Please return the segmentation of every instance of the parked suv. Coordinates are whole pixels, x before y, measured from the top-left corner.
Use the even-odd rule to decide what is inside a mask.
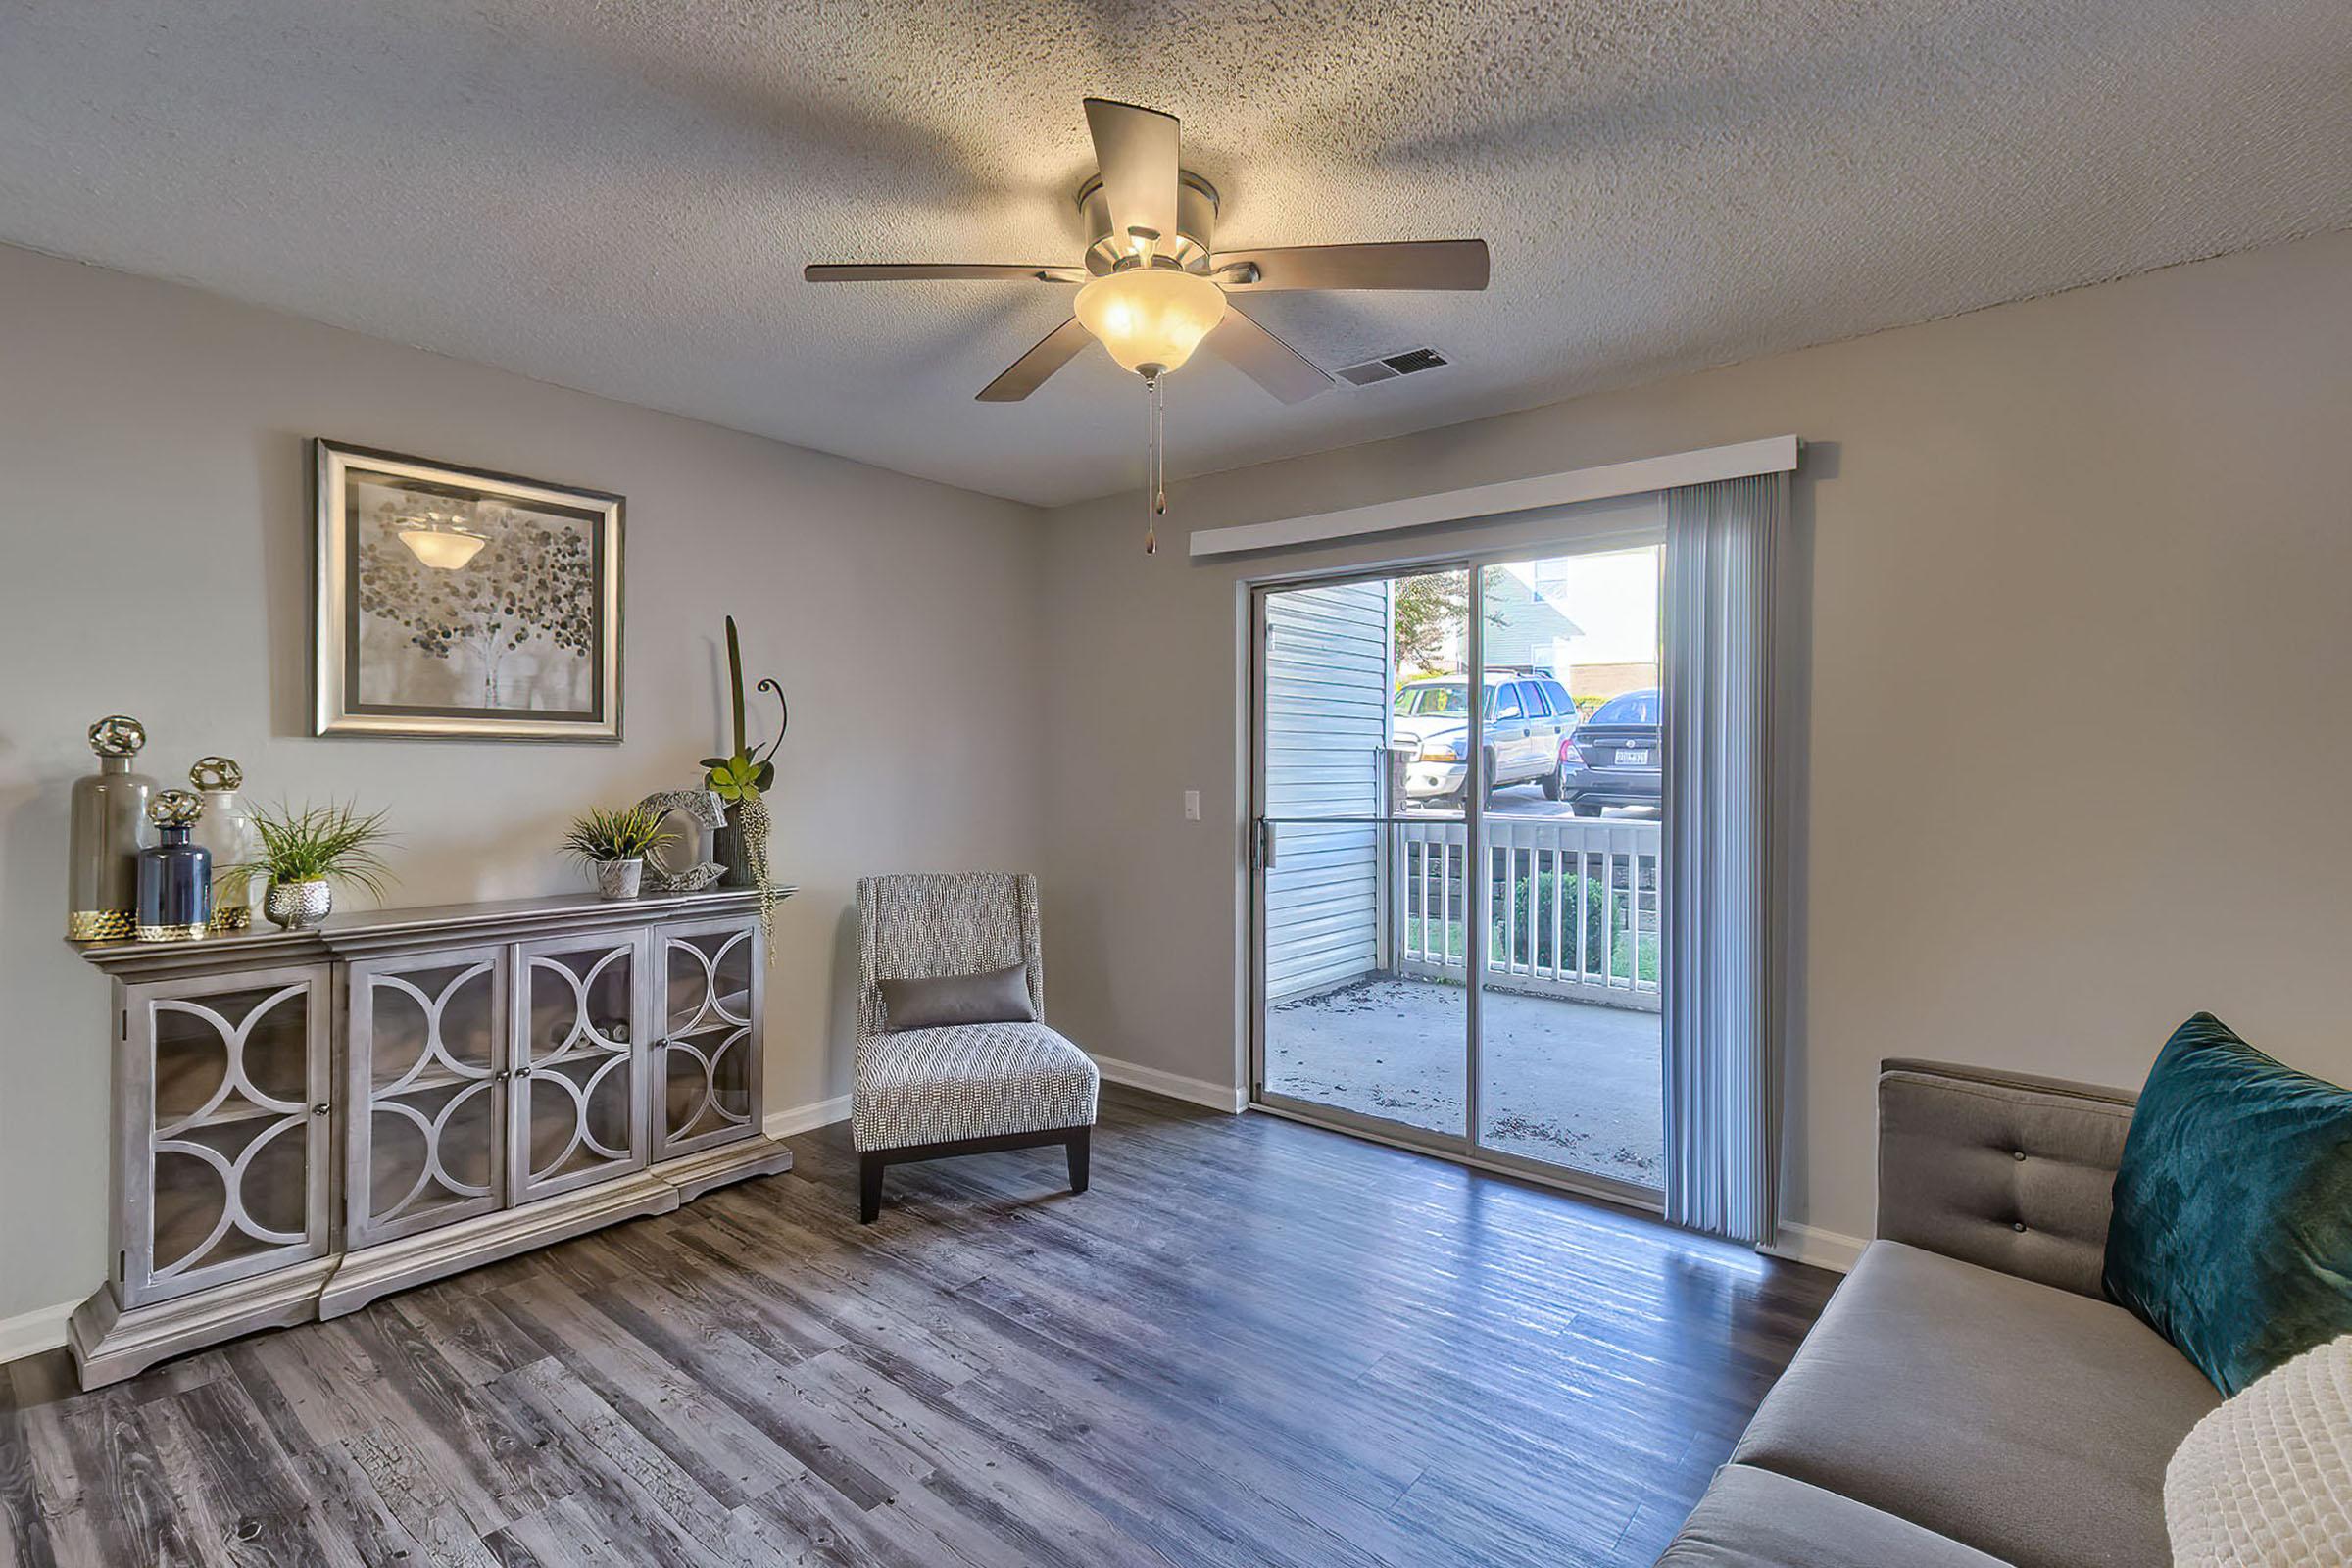
[[[1652,688],[1625,693],[1606,702],[1560,745],[1559,756],[1563,778],[1562,793],[1578,816],[1597,816],[1605,806],[1658,806],[1661,800],[1662,733],[1659,690]]]
[[[1540,781],[1547,799],[1561,799],[1563,747],[1578,725],[1576,710],[1563,684],[1543,674],[1494,671],[1484,678],[1484,731],[1489,788]],[[1467,786],[1468,682],[1465,676],[1434,676],[1411,681],[1399,688],[1394,700],[1391,732],[1395,741],[1413,748],[1406,771],[1406,795],[1413,801],[1449,800],[1458,805]]]

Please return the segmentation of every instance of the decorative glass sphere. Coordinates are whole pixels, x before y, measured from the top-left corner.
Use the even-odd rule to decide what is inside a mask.
[[[93,752],[101,756],[131,756],[140,751],[146,742],[146,733],[140,721],[127,715],[117,714],[103,718],[92,724],[87,731],[88,742]]]
[[[147,808],[151,821],[159,827],[188,827],[202,814],[203,803],[198,795],[184,790],[167,790],[155,794]]]
[[[200,791],[234,791],[242,785],[242,769],[234,760],[218,756],[206,756],[191,766],[189,775],[191,783]]]

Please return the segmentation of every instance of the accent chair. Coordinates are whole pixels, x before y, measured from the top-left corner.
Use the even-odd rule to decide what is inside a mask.
[[[1037,883],[1030,874],[959,873],[867,878],[858,884],[861,944],[861,982],[853,1092],[853,1136],[860,1160],[860,1222],[877,1219],[887,1166],[949,1156],[1056,1144],[1066,1147],[1070,1190],[1086,1192],[1100,1072],[1085,1053],[1044,1023],[1042,951]],[[893,1028],[886,997],[890,982],[986,976],[1018,966],[1025,971],[1028,1017]]]

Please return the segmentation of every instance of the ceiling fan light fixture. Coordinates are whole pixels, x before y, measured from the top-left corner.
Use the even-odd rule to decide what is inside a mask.
[[[1074,315],[1123,368],[1151,376],[1182,367],[1202,339],[1223,319],[1226,307],[1223,291],[1211,280],[1174,266],[1134,266],[1091,280],[1080,289],[1074,301]]]
[[[1297,246],[1229,253],[1211,245],[1219,203],[1214,187],[1182,166],[1181,128],[1175,116],[1113,100],[1088,97],[1083,104],[1099,169],[1075,196],[1089,238],[1083,269],[985,263],[813,264],[803,269],[806,280],[985,279],[1080,283],[1072,315],[976,394],[981,403],[1020,402],[1080,353],[1088,335],[1101,342],[1116,364],[1142,376],[1148,389],[1147,500],[1152,519],[1165,511],[1163,383],[1215,331],[1212,351],[1287,405],[1331,387],[1333,378],[1241,310],[1229,310],[1225,291],[1289,291],[1334,289],[1485,289],[1490,278],[1487,245],[1475,239]],[[1382,368],[1386,375],[1408,373],[1394,358]],[[1155,549],[1155,530],[1148,523],[1146,552]]]

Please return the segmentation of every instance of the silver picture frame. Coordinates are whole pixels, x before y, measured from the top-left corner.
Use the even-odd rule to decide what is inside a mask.
[[[624,497],[315,437],[315,735],[613,743],[621,739]]]

